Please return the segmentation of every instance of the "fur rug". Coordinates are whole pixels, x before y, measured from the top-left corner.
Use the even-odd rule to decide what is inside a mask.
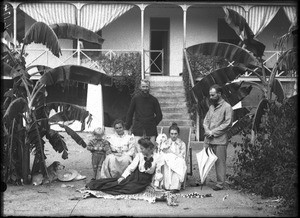
[[[157,199],[161,199],[168,195],[168,192],[164,191],[159,191],[155,190],[152,186],[148,186],[145,191],[142,192],[137,194],[132,194],[114,195],[108,194],[101,191],[90,190],[85,188],[86,187],[75,190],[83,194],[83,199],[91,197],[101,198],[108,199],[123,199],[140,200],[144,200],[149,202],[150,203],[155,203]]]
[[[91,197],[101,198],[108,199],[121,199],[140,200],[144,200],[150,203],[154,203],[160,201],[167,202],[168,207],[169,206],[178,206],[178,197],[191,198],[201,198],[212,197],[212,194],[200,194],[196,192],[190,193],[185,195],[177,193],[178,194],[173,194],[168,191],[155,189],[151,186],[148,186],[145,191],[142,192],[137,194],[132,194],[114,195],[108,194],[101,191],[90,190],[85,188],[85,187],[75,190],[83,194],[83,199],[85,199]]]

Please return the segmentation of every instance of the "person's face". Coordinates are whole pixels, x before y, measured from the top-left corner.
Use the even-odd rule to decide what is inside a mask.
[[[153,149],[149,148],[146,148],[140,145],[140,149],[142,154],[145,156],[149,156],[153,153]]]
[[[118,135],[123,135],[124,133],[124,128],[122,124],[120,123],[119,123],[115,125],[114,128]]]
[[[176,141],[177,137],[178,139],[178,134],[177,130],[172,129],[169,134],[170,134],[170,137],[172,141]]]
[[[217,104],[218,100],[219,101],[221,94],[216,91],[215,89],[211,89],[209,92],[210,100],[213,104]]]
[[[150,90],[149,84],[145,82],[141,82],[140,89],[144,94],[148,94],[149,92],[149,88]]]

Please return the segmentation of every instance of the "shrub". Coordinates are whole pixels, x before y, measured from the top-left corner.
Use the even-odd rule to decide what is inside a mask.
[[[262,127],[263,131],[259,132],[254,144],[250,143],[250,137],[251,133],[249,127],[245,128],[240,134],[242,138],[242,142],[234,142],[233,145],[236,149],[236,157],[234,161],[234,173],[230,179],[233,180],[233,184],[240,187],[265,197],[283,197],[283,206],[295,208],[296,204],[297,194],[296,185],[297,187],[297,140],[296,136],[297,126],[297,103],[294,97],[295,101],[287,100],[281,106],[274,102],[270,102],[270,106],[267,111]]]
[[[113,76],[113,80],[115,87],[121,91],[126,86],[129,88],[132,95],[137,92],[137,88],[139,83],[141,79],[141,58],[140,53],[134,52],[129,53],[125,53],[115,54],[110,57],[103,55],[100,56],[97,61],[98,63],[108,75]]]

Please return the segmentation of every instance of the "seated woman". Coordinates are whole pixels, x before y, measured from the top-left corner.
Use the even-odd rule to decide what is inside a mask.
[[[121,177],[117,178],[107,178],[90,181],[85,187],[91,190],[97,190],[102,191],[106,193],[114,195],[123,194],[135,194],[141,192],[145,190],[147,186],[151,184],[154,173],[161,173],[155,171],[161,169],[159,155],[158,153],[154,153],[155,145],[147,138],[142,138],[137,141],[140,147],[140,153],[137,153],[131,164],[126,168]]]
[[[117,119],[113,124],[114,129],[115,133],[106,137],[106,139],[110,142],[112,153],[107,155],[102,165],[100,176],[96,179],[105,178],[119,178],[124,171],[131,162],[133,158],[135,146],[134,148],[134,136],[129,134],[124,131],[124,121]]]
[[[164,189],[169,190],[175,193],[180,191],[181,185],[184,180],[187,168],[185,159],[186,153],[186,146],[184,142],[178,137],[180,130],[176,123],[173,123],[169,128],[169,132],[170,138],[163,142],[160,148],[160,153],[164,162],[164,164],[162,167],[163,180],[161,184]]]

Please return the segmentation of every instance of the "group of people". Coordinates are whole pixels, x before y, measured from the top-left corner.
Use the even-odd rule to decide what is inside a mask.
[[[177,124],[173,122],[169,129],[169,138],[159,144],[156,142],[157,132],[157,126],[162,119],[162,114],[159,102],[154,96],[149,93],[150,83],[148,80],[142,80],[140,86],[141,92],[133,97],[130,104],[125,122],[118,119],[113,124],[114,134],[105,136],[104,128],[98,128],[93,131],[95,138],[90,141],[87,148],[92,152],[92,163],[94,174],[94,178],[85,186],[89,189],[94,190],[99,190],[113,195],[122,194],[133,194],[141,192],[151,185],[157,188],[168,190],[174,193],[179,192],[186,175],[187,168],[185,159],[186,153],[186,145],[180,138],[180,130]],[[226,131],[230,126],[232,122],[232,108],[222,97],[222,88],[216,85],[210,88],[210,98],[212,103],[208,112],[204,120],[205,138],[205,146],[210,146],[218,157],[216,164],[217,182],[216,186],[213,190],[222,190],[225,182],[226,168],[226,150],[228,142]]]

